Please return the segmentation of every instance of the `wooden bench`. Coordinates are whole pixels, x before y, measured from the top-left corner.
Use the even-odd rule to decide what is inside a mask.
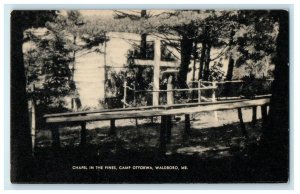
[[[68,113],[48,114],[44,115],[47,125],[51,128],[53,141],[52,145],[55,147],[60,147],[59,132],[59,126],[64,125],[81,125],[81,145],[86,145],[86,122],[100,121],[105,120],[110,120],[111,124],[111,134],[115,134],[115,120],[120,119],[145,118],[148,117],[161,116],[161,137],[163,141],[167,138],[170,138],[172,123],[172,115],[186,115],[185,126],[185,131],[189,134],[190,128],[189,114],[197,113],[201,112],[218,111],[234,109],[238,109],[238,116],[241,124],[241,128],[243,135],[247,136],[243,120],[241,108],[252,107],[256,118],[256,106],[262,106],[262,116],[267,116],[266,108],[270,102],[270,97],[261,97],[263,98],[230,100],[213,102],[207,102],[183,104],[168,105],[150,106],[131,108],[114,109],[108,110],[90,111],[72,112]]]

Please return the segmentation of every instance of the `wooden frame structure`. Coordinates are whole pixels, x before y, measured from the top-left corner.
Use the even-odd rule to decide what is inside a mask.
[[[110,120],[111,124],[111,129],[110,134],[115,134],[116,132],[115,120],[120,119],[143,118],[157,116],[161,116],[161,142],[166,142],[170,141],[171,136],[172,122],[171,115],[185,115],[202,112],[215,111],[220,111],[234,109],[238,109],[238,116],[240,121],[242,134],[247,137],[247,134],[243,120],[242,113],[242,108],[249,107],[254,107],[261,106],[263,113],[263,120],[267,115],[266,107],[270,104],[270,97],[265,98],[250,99],[230,100],[214,102],[209,102],[195,103],[171,105],[149,106],[133,108],[114,109],[98,111],[88,111],[65,113],[43,115],[52,132],[52,145],[56,148],[60,147],[59,127],[64,125],[77,124],[81,126],[81,145],[86,145],[86,123],[96,121]],[[185,131],[188,135],[190,132],[190,122],[188,117],[185,121]]]

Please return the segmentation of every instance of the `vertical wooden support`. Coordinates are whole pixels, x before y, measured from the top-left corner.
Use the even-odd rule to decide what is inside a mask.
[[[199,79],[198,82],[198,89],[199,87],[198,92],[198,103],[202,102],[201,101],[201,88],[200,90],[201,86],[201,79]]]
[[[263,122],[262,125],[264,129],[265,127],[267,123],[266,124],[267,120],[267,105],[262,105],[261,108],[262,122]]]
[[[136,117],[135,122],[137,128],[138,126],[138,119]]]
[[[82,123],[81,124],[81,137],[80,135],[81,139],[81,140],[80,144],[83,146],[84,145],[86,145],[86,123],[84,122]]]
[[[137,106],[136,97],[136,92],[135,89],[136,91],[136,87],[134,84],[133,86],[133,105],[136,106]]]
[[[166,116],[166,127],[165,125],[166,129],[166,142],[169,143],[171,142],[171,137],[172,123],[172,117],[173,116],[170,115]]]
[[[240,123],[241,130],[242,134],[244,137],[248,137],[245,126],[243,119],[242,113],[242,109],[240,108],[238,108],[238,116]]]
[[[165,127],[166,123],[166,116],[161,116],[161,122],[160,135],[160,139],[159,150],[160,154],[164,155],[166,151],[166,125]]]
[[[216,89],[214,88],[212,91],[212,101],[215,102],[216,100]],[[212,83],[212,87],[217,87],[216,86],[216,82],[214,80]]]
[[[189,114],[185,114],[185,132],[186,134],[190,134],[190,115]]]
[[[167,91],[168,89],[167,94],[167,104],[169,105],[173,105],[174,103],[174,91],[172,91],[174,87],[173,86],[173,77],[171,74],[168,79],[167,86]]]
[[[115,135],[116,133],[115,120],[116,119],[111,119],[110,122],[110,135]]]
[[[257,118],[257,106],[253,106],[255,107],[252,107],[252,123],[253,125],[256,124]]]
[[[159,105],[159,92],[157,92],[160,88],[159,87],[160,67],[161,53],[161,42],[159,38],[155,39],[154,48],[154,67],[153,84],[153,89],[155,92],[153,92],[153,106],[155,106]]]
[[[161,121],[160,136],[160,142],[161,144],[165,144],[166,136],[166,121],[167,123],[166,118],[166,116],[161,116]]]
[[[126,103],[127,95],[127,82],[125,79],[124,84],[124,90],[123,103],[123,108],[126,108],[126,105],[127,101]]]
[[[212,91],[212,101],[215,102],[216,102],[216,89],[214,88]],[[216,122],[218,122],[218,116],[217,111],[214,111],[214,117]],[[217,87],[216,86],[216,82],[214,80],[212,83],[212,87]]]
[[[58,149],[60,147],[60,143],[59,130],[59,126],[57,125],[51,125],[52,137],[52,146],[54,149]]]
[[[133,96],[134,94],[133,99],[133,106],[136,107],[137,106],[136,95],[136,82],[133,86],[133,93],[134,91]],[[135,124],[137,128],[138,126],[138,120],[139,119],[135,118]]]
[[[133,104],[136,108],[137,105],[136,98],[136,90],[135,92],[136,88],[136,82],[133,86],[134,91],[134,95]],[[138,120],[136,117],[135,120],[136,127],[138,127]]]
[[[173,105],[174,103],[174,94],[173,87],[174,89],[173,82],[173,77],[171,74],[168,78],[167,85],[167,104],[169,105]],[[166,139],[167,143],[171,142],[171,138],[172,122],[172,117],[173,116],[170,115],[166,116],[166,125],[165,123],[166,131]]]
[[[36,128],[36,110],[34,98],[32,96],[31,101],[31,130],[32,146],[32,154],[34,154],[35,148],[35,144]],[[34,92],[35,88],[34,84],[32,84],[32,92]]]
[[[161,116],[161,121],[160,138],[160,143],[161,145],[165,145],[165,144],[170,142],[171,141],[171,137],[172,121],[172,116],[170,115],[163,115],[165,116]]]

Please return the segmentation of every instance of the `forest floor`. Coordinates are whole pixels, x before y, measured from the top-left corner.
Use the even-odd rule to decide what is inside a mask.
[[[257,182],[283,182],[287,179],[272,169],[268,169],[269,161],[264,161],[261,154],[256,155],[258,142],[261,137],[261,116],[260,111],[258,107],[258,120],[256,124],[251,124],[252,109],[243,109],[243,116],[249,138],[242,137],[237,111],[233,110],[217,112],[218,120],[216,120],[214,112],[210,112],[193,115],[191,123],[191,133],[187,136],[184,132],[184,116],[177,117],[173,124],[170,142],[162,146],[160,140],[160,119],[155,118],[153,124],[150,119],[139,119],[137,127],[135,119],[122,120],[116,121],[116,135],[109,135],[109,121],[87,123],[87,145],[83,147],[79,145],[80,141],[80,127],[65,127],[60,130],[61,149],[58,153],[51,151],[51,133],[47,130],[37,132],[34,173],[33,182],[99,183],[124,183],[128,182],[135,183],[161,183],[165,182],[178,183],[194,183]],[[177,166],[180,170],[132,170],[133,166],[168,166]],[[73,166],[115,166],[116,170],[74,170]],[[118,169],[121,165],[132,169],[126,171]],[[187,169],[181,171],[182,166]],[[260,168],[263,166],[268,168]]]

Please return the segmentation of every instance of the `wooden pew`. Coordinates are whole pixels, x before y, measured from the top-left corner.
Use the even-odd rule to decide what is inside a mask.
[[[238,109],[238,114],[242,129],[242,133],[246,136],[246,134],[243,122],[242,113],[241,109],[247,107],[253,107],[262,106],[264,111],[266,106],[268,106],[270,102],[270,97],[262,97],[264,98],[252,99],[247,99],[231,100],[212,102],[206,102],[186,104],[167,105],[157,106],[152,106],[132,108],[118,109],[105,110],[95,111],[87,111],[67,113],[50,114],[44,115],[47,124],[50,125],[52,132],[53,146],[59,147],[59,126],[62,125],[76,124],[81,125],[82,129],[81,134],[81,144],[84,145],[86,141],[85,138],[86,129],[85,124],[87,122],[107,120],[111,120],[111,133],[114,134],[115,132],[115,120],[126,119],[139,118],[143,118],[157,116],[162,116],[162,126],[160,130],[169,131],[172,126],[172,119],[170,119],[172,115],[184,115],[202,112],[218,111],[234,109]],[[190,124],[185,122],[185,126],[189,128]],[[266,114],[266,110],[263,113],[264,117]]]

